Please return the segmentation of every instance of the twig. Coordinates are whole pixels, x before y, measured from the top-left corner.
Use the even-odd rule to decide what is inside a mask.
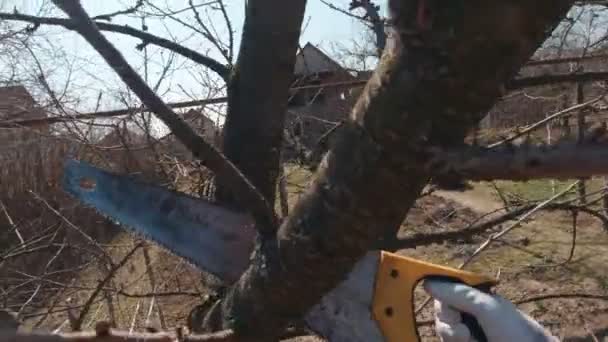
[[[14,231],[20,242],[22,247],[24,248],[25,246],[25,241],[20,233],[19,229],[18,228],[14,223],[14,222],[9,214],[7,209],[2,201],[0,201],[0,206],[2,210],[6,217],[11,229]]]
[[[521,225],[526,220],[538,211],[545,207],[557,199],[570,191],[577,185],[579,181],[576,181],[564,190],[537,205],[534,208],[523,215],[515,222],[498,233],[492,235],[483,243],[467,258],[458,267],[458,269],[462,269],[471,262],[481,253],[489,247],[493,242]],[[429,296],[415,311],[416,314],[420,312],[430,301],[432,298]]]
[[[121,25],[99,22],[94,23],[100,30],[128,35],[142,40],[146,44],[153,44],[175,52],[182,56],[207,67],[215,72],[224,79],[228,78],[231,70],[226,66],[211,58],[169,40],[125,25]],[[69,30],[78,30],[78,25],[77,21],[59,18],[30,16],[18,13],[12,13],[0,12],[0,19],[28,22],[37,25],[45,24],[43,25],[61,26]]]
[[[67,116],[59,116],[43,118],[20,120],[0,120],[0,128],[12,128],[33,127],[50,124],[83,120],[102,118],[106,118],[132,114],[138,111],[142,111],[141,107],[136,108],[128,108],[113,110],[71,115]],[[166,104],[172,108],[183,108],[209,104],[223,103],[227,101],[226,97],[215,98],[169,103]]]
[[[546,123],[560,117],[573,112],[579,110],[586,108],[602,100],[606,96],[603,94],[593,99],[583,103],[575,105],[557,112],[548,116],[541,120],[527,127],[520,131],[515,135],[500,141],[492,144],[487,147],[489,148],[494,148],[512,141],[540,127]]]
[[[130,333],[126,331],[120,331],[109,328],[107,324],[99,323],[94,332],[84,332],[57,334],[47,334],[38,332],[34,333],[17,333],[9,331],[0,331],[0,341],[11,342],[139,342],[143,341],[152,342],[236,342],[247,341],[247,339],[238,337],[233,331],[228,330],[210,334],[196,335],[182,335],[179,331],[175,333]]]
[[[107,260],[111,260],[111,259],[102,246],[89,235],[73,223],[56,209],[51,206],[46,200],[36,193],[32,191],[28,191],[34,196],[34,198],[41,202],[58,217],[66,223],[70,227],[82,235],[87,241],[98,249]]]
[[[490,246],[493,241],[500,238],[519,226],[526,220],[540,210],[544,208],[573,189],[580,181],[576,181],[569,186],[565,189],[546,200],[538,204],[534,208],[523,215],[515,222],[504,229],[498,233],[492,235],[473,252],[465,261],[460,264],[458,268],[461,269],[463,268],[471,262],[481,253]]]
[[[387,241],[383,241],[381,248],[387,250],[392,251],[423,246],[461,239],[465,239],[485,232],[507,221],[509,221],[533,209],[537,204],[530,204],[515,208],[504,214],[493,218],[485,222],[471,223],[467,227],[457,230],[434,233],[418,233],[404,238]],[[587,207],[583,207],[566,203],[551,203],[543,208],[543,210],[566,210],[574,212],[583,212],[596,217],[601,220],[603,224],[608,224],[608,218],[600,213]]]
[[[202,294],[198,292],[173,291],[167,292],[161,292],[139,293],[130,293],[123,290],[115,290],[116,294],[132,298],[138,298],[159,297],[182,296],[197,297],[201,297]]]
[[[544,300],[555,299],[565,299],[569,298],[586,299],[592,299],[597,300],[608,301],[608,295],[604,295],[583,293],[578,293],[557,293],[540,295],[528,297],[512,302],[517,305],[538,301]]]
[[[141,300],[138,300],[136,305],[135,308],[131,322],[129,330],[129,334],[132,334],[134,330],[136,321],[138,316],[141,303]]]
[[[200,136],[153,92],[140,76],[128,63],[119,51],[103,36],[77,0],[54,0],[53,2],[71,17],[75,24],[75,30],[83,36],[118,74],[121,78],[149,109],[155,113],[171,130],[176,137],[207,167],[217,174],[221,174],[232,181],[226,183],[231,186],[231,190],[242,200],[245,207],[250,209],[258,224],[256,226],[264,233],[273,233],[276,228],[276,218],[273,209],[266,200],[250,181],[222,154]]]
[[[546,267],[556,267],[563,266],[571,262],[572,258],[573,258],[576,246],[577,231],[578,211],[573,209],[572,214],[572,220],[573,218],[572,227],[572,240],[570,249],[568,257],[562,262],[554,264],[542,265],[537,265],[531,266],[535,268]]]
[[[143,246],[143,243],[140,242],[117,264],[111,269],[103,280],[99,284],[90,296],[83,306],[78,317],[75,322],[74,330],[78,330],[81,328],[84,318],[88,312],[96,297],[102,290],[120,268],[126,264],[131,257],[139,248]]]
[[[157,288],[155,272],[152,266],[151,259],[149,254],[149,250],[147,244],[143,249],[143,253],[146,267],[149,281],[152,292],[155,292]],[[159,304],[157,310],[161,329],[166,330],[167,327],[162,308]],[[156,300],[156,296],[152,296],[150,303],[150,313],[147,315],[150,315],[155,305]],[[148,319],[145,320],[148,322]]]
[[[288,192],[285,171],[285,166],[282,160],[279,168],[279,172],[278,183],[281,214],[283,219],[287,217],[289,213]]]
[[[589,328],[588,322],[585,321],[584,323],[584,327],[587,332],[593,340],[595,342],[600,342],[598,338],[594,333],[590,327]]]
[[[498,186],[495,181],[492,181],[491,184],[494,190],[501,200],[506,210],[509,211],[509,209],[511,206],[509,202],[503,193],[503,192]]]

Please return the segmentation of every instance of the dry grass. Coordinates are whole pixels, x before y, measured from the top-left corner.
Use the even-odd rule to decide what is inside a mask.
[[[0,155],[3,167],[0,171],[0,200],[3,206],[0,215],[0,306],[18,311],[26,326],[53,329],[60,327],[66,329],[67,310],[71,307],[76,313],[111,267],[108,257],[115,263],[125,254],[133,243],[132,237],[120,233],[119,228],[92,210],[83,206],[60,189],[64,160],[71,158],[88,161],[105,169],[120,172],[137,172],[141,178],[166,183],[151,150],[139,148],[135,151],[123,148],[104,149],[91,144],[79,142],[69,136],[44,136],[33,134],[16,137],[3,146]],[[192,268],[157,248],[150,247],[151,268],[157,273],[157,291],[182,287],[190,291],[201,282],[192,281],[196,272],[191,277],[185,276]],[[131,325],[134,307],[140,306],[140,317],[150,299],[121,298],[111,291],[104,291],[93,304],[84,325],[100,317],[115,316],[117,323]],[[107,288],[137,293],[152,292],[149,281],[140,281],[148,269],[143,266],[141,253],[137,253],[124,269],[119,271]],[[178,313],[167,309],[166,322],[182,321],[185,310],[180,309]],[[160,304],[174,299],[162,297],[153,301]],[[180,274],[184,284],[175,284],[175,274]],[[183,298],[173,302],[185,303]],[[112,310],[100,304],[110,305]],[[47,316],[48,309],[54,312]]]
[[[488,274],[496,274],[500,271],[501,284],[496,291],[502,295],[513,300],[517,300],[528,296],[552,293],[588,293],[608,295],[608,236],[597,219],[583,214],[579,215],[576,246],[572,260],[564,264],[568,259],[572,243],[572,216],[565,212],[542,212],[497,242],[470,265],[467,269]],[[585,321],[594,329],[600,330],[608,327],[608,303],[597,300],[573,299],[557,299],[521,305],[521,308],[536,318],[560,336],[587,336],[588,332],[582,328]],[[485,240],[487,233],[470,242],[450,243],[423,247],[402,252],[419,258],[451,266],[457,266]],[[452,193],[450,198],[458,202],[462,197],[462,202],[475,206],[477,202],[482,204],[481,209],[472,207],[481,213],[491,205],[498,208],[501,204],[486,184],[477,184],[471,194],[467,193]],[[427,312],[423,317],[429,318],[431,313]]]
[[[581,214],[578,228],[577,245],[572,262],[558,266],[547,266],[565,261],[570,250],[572,235],[570,217],[565,213],[543,213],[505,237],[504,242],[498,242],[471,265],[470,270],[493,274],[500,270],[501,282],[498,292],[514,300],[530,295],[560,292],[583,292],[601,294],[608,294],[608,237],[596,220]],[[141,330],[148,326],[157,327],[183,325],[190,309],[202,301],[201,297],[187,295],[165,296],[152,295],[135,298],[116,292],[121,291],[132,294],[179,292],[190,292],[202,295],[207,291],[199,271],[160,247],[150,244],[148,264],[141,249],[119,270],[91,308],[84,322],[84,328],[90,328],[94,321],[114,319],[116,326],[127,329]],[[474,184],[473,190],[463,193],[440,192],[436,198],[432,196],[419,200],[404,224],[402,233],[438,231],[442,229],[458,229],[482,213],[502,206],[500,201],[488,183]],[[521,307],[559,334],[566,335],[587,335],[581,329],[583,321],[595,328],[605,327],[608,315],[608,303],[571,299],[561,299],[528,304]],[[487,234],[471,240],[434,245],[401,251],[418,258],[455,267],[461,261],[486,238]],[[74,274],[73,282],[87,288],[83,289],[72,288],[60,295],[57,308],[76,306],[86,301],[99,281],[107,274],[107,264],[98,261],[90,263]],[[306,189],[311,178],[310,172],[294,165],[289,165],[286,170],[290,206],[294,204]],[[547,182],[510,183],[500,181],[499,187],[524,198],[536,199],[548,196]],[[121,232],[102,242],[102,246],[115,263],[133,247],[137,237]],[[64,324],[68,317],[66,311],[50,315],[40,327],[50,329],[62,326],[66,331],[70,327]],[[71,217],[86,216],[93,221],[102,219],[89,211],[84,216],[82,211],[70,213]],[[46,310],[48,305],[28,310],[28,314],[37,314]],[[423,328],[424,340],[433,340],[432,331]],[[448,218],[440,214],[446,210],[455,210],[456,214]],[[432,312],[425,310],[419,320],[429,319]],[[31,327],[37,322],[37,317],[26,322]],[[189,189],[187,184],[180,184],[181,189]],[[64,279],[65,284],[73,283]]]

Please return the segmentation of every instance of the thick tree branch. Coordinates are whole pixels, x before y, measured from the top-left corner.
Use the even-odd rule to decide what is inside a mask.
[[[260,191],[270,204],[274,208],[279,167],[280,154],[289,89],[293,79],[293,73],[299,37],[305,9],[306,0],[249,0],[247,4],[241,46],[231,82],[228,87],[228,110],[223,135],[223,151]],[[216,198],[227,205],[236,205],[234,195],[226,191],[230,185],[231,180],[218,173]]]
[[[100,30],[122,34],[141,39],[144,45],[151,44],[159,46],[175,52],[182,56],[207,67],[216,73],[224,79],[228,80],[230,73],[230,69],[226,66],[211,58],[169,40],[125,25],[121,25],[99,22],[94,23]],[[46,25],[61,26],[70,30],[77,30],[77,22],[67,19],[47,17],[40,17],[16,13],[12,13],[0,12],[0,19],[7,20],[27,22],[36,25]]]
[[[527,67],[538,66],[551,65],[569,63],[578,63],[595,60],[597,59],[602,60],[608,59],[608,54],[598,54],[596,55],[583,56],[573,57],[553,58],[547,59],[537,59],[529,61],[525,66]]]
[[[608,72],[580,72],[582,73],[562,74],[554,74],[530,77],[517,78],[510,82],[507,87],[510,89],[518,89],[539,86],[551,84],[564,83],[589,82],[594,81],[602,81],[608,79]]]
[[[243,207],[250,210],[262,229],[273,229],[276,221],[273,209],[255,187],[229,160],[201,137],[180,117],[158,97],[127,62],[122,55],[101,33],[90,19],[80,4],[78,0],[54,0],[53,2],[71,17],[74,23],[74,29],[82,35],[100,54],[144,104],[171,129],[172,133],[207,167],[216,174],[230,180],[229,184],[232,191],[239,194],[239,199],[244,203]]]
[[[456,174],[465,179],[477,181],[499,180],[506,180],[521,181],[544,178],[567,179],[584,178],[596,175],[608,175],[608,144],[569,144],[563,143],[549,146],[522,146],[518,147],[510,146],[498,149],[490,149],[478,147],[436,151],[436,157],[428,163],[429,169],[438,174]]]
[[[574,0],[544,0],[517,2],[496,0],[486,1],[422,2],[390,0],[389,40],[379,65],[353,110],[351,117],[338,132],[335,142],[321,164],[312,185],[279,229],[276,246],[269,242],[260,248],[250,267],[224,300],[222,315],[225,324],[241,331],[268,336],[292,319],[300,317],[326,293],[343,280],[356,262],[370,249],[377,246],[380,236],[394,235],[431,176],[426,165],[432,157],[427,151],[430,146],[448,147],[463,141],[465,136],[504,92],[504,86],[530,57],[570,8]],[[432,4],[429,10],[434,19],[429,28],[428,21],[420,25],[417,15],[419,3]]]

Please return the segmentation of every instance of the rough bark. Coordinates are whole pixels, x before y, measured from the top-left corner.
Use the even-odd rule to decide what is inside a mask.
[[[430,157],[424,150],[429,146],[448,146],[461,142],[468,131],[504,92],[505,85],[528,59],[565,14],[574,1],[560,0],[516,1],[490,0],[431,2],[429,21],[418,27],[418,4],[427,2],[390,0],[389,7],[391,14],[389,39],[379,66],[353,110],[351,118],[339,132],[334,144],[324,159],[308,192],[295,207],[279,229],[276,242],[267,240],[255,253],[251,266],[228,294],[218,314],[226,327],[231,327],[241,334],[265,336],[264,340],[271,340],[274,332],[291,319],[300,317],[326,293],[343,279],[357,260],[376,244],[381,236],[393,236],[433,172],[425,167]],[[250,73],[241,66],[240,73]]]
[[[547,85],[551,84],[564,83],[587,82],[598,81],[603,81],[608,79],[608,72],[579,72],[581,73],[560,74],[556,74],[536,76],[519,78],[514,80],[508,84],[508,88],[513,90],[517,89]]]
[[[508,146],[498,149],[494,149],[470,147],[458,149],[453,149],[437,152],[437,156],[428,165],[441,175],[454,175],[455,178],[476,181],[506,180],[519,181],[524,181],[543,178],[568,179],[578,178],[585,179],[593,175],[601,175],[608,174],[608,143],[590,143],[586,144],[570,143],[561,143],[556,145],[546,146],[526,146],[518,147]],[[579,196],[584,196],[585,192],[579,192]]]
[[[293,77],[293,71],[306,0],[249,0],[247,5],[241,45],[238,58],[228,89],[228,112],[224,128],[223,145],[224,153],[260,191],[268,201],[274,207],[285,113],[287,109],[288,90]],[[230,205],[238,205],[229,190],[229,180],[218,174],[216,195],[218,200]]]

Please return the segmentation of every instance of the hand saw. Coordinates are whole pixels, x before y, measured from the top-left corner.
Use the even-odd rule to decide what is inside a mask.
[[[228,283],[235,282],[248,266],[251,252],[254,247],[256,233],[252,218],[248,215],[223,208],[208,201],[142,182],[130,177],[117,175],[74,160],[67,160],[64,173],[64,189],[73,196],[134,232],[149,238],[177,255],[185,258],[202,270],[212,273]],[[436,277],[451,281],[456,281],[488,291],[498,283],[495,279],[465,271],[442,266],[383,251],[370,251],[355,265],[345,280],[322,298],[320,302],[310,309],[304,317],[306,324],[314,331],[331,342],[383,341],[396,342],[419,340],[414,311],[414,290],[420,280]],[[485,336],[474,317],[464,313],[463,320],[477,341],[486,341]]]

